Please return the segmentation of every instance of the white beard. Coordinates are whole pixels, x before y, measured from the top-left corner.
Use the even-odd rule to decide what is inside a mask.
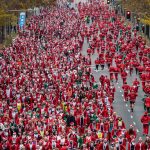
[[[14,117],[15,119],[16,114],[14,111],[12,114],[13,119]]]
[[[10,89],[6,89],[6,94],[9,99],[10,97]]]
[[[57,141],[61,140],[61,137],[59,136],[57,136]]]
[[[18,94],[16,95],[18,99],[20,98],[20,94]]]
[[[24,145],[22,143],[20,146],[20,150],[24,149]]]
[[[55,148],[56,146],[56,142],[54,140],[52,143],[52,148]]]
[[[8,132],[4,132],[4,135],[7,136],[8,136]]]
[[[64,138],[63,139],[62,138],[60,142],[63,146],[65,142],[65,138]]]
[[[77,105],[76,104],[76,102],[73,102],[73,106]]]
[[[32,149],[32,144],[29,144],[30,149]]]
[[[38,134],[34,134],[34,137],[37,138],[38,138]]]

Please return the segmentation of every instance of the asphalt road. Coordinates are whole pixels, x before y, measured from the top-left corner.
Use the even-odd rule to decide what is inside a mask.
[[[122,117],[125,123],[127,129],[129,129],[130,125],[133,125],[137,132],[137,141],[139,137],[145,138],[142,133],[142,125],[140,120],[142,115],[143,115],[144,111],[144,109],[142,99],[144,97],[144,93],[140,85],[140,88],[139,86],[138,96],[135,104],[134,111],[132,114],[130,111],[130,106],[128,101],[128,103],[124,102],[123,95],[122,84],[122,80],[120,76],[119,75],[118,83],[114,83],[114,84],[116,88],[115,97],[115,101],[113,104],[114,110],[117,114],[118,116]],[[96,81],[99,82],[99,78],[102,74],[105,75],[109,76],[109,72],[107,67],[105,65],[105,69],[103,70],[99,70],[97,73],[95,70],[95,66],[94,62],[98,55],[97,53],[96,53],[91,56],[92,62],[91,69]],[[131,85],[135,78],[139,78],[134,71],[131,77],[128,73],[127,82],[130,86]],[[89,45],[88,44],[85,37],[83,48],[82,50],[82,54],[86,56],[87,55],[86,51]],[[75,3],[81,2],[79,0],[75,0],[75,1],[71,6],[71,7],[75,7]],[[84,0],[85,3],[86,0]]]
[[[143,116],[144,110],[142,99],[144,96],[144,94],[140,86],[139,89],[138,96],[137,98],[133,113],[130,112],[130,106],[128,101],[128,103],[124,102],[122,86],[122,80],[120,76],[119,75],[118,83],[114,83],[116,89],[115,96],[115,101],[113,104],[114,110],[117,114],[117,115],[122,117],[126,125],[127,130],[132,124],[134,126],[137,132],[137,137],[142,137],[142,125],[140,121],[142,114]],[[97,57],[97,53],[95,53],[95,54],[91,56],[92,62],[91,69],[96,81],[99,82],[99,78],[102,74],[105,75],[109,76],[109,71],[106,65],[104,70],[101,70],[100,67],[98,72],[95,71],[95,66],[94,62]],[[127,82],[130,86],[136,77],[137,78],[139,77],[135,74],[135,70],[132,75],[133,76],[128,75]],[[85,38],[83,47],[82,51],[82,54],[86,56],[87,55],[86,51],[88,47],[88,44]]]

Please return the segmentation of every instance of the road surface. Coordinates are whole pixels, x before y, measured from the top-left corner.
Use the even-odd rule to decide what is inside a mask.
[[[120,76],[119,75],[118,83],[114,83],[116,89],[115,96],[115,101],[113,104],[114,110],[117,114],[118,116],[122,117],[126,125],[126,128],[129,129],[130,125],[133,125],[135,128],[137,132],[137,139],[140,137],[145,138],[142,133],[142,125],[140,120],[142,115],[143,115],[144,111],[143,103],[142,98],[145,96],[140,84],[138,95],[135,106],[134,111],[134,113],[131,113],[130,110],[130,106],[128,101],[128,103],[124,102],[122,86],[122,80]],[[104,70],[100,70],[100,67],[98,72],[95,71],[95,66],[94,62],[98,55],[95,50],[95,53],[91,56],[92,62],[91,69],[96,81],[99,82],[99,78],[102,74],[105,75],[109,76],[109,71],[106,65]],[[134,71],[131,77],[128,73],[127,82],[130,86],[135,79],[136,78],[140,79],[139,78]],[[89,45],[85,37],[82,52],[83,55],[87,56],[87,52],[86,52]],[[81,1],[79,0],[75,0],[75,1],[71,6],[71,7],[75,7],[75,3],[76,4]],[[88,1],[84,0],[80,2],[86,2]]]

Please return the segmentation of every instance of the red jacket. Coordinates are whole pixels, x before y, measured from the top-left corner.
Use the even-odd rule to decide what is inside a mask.
[[[144,143],[137,143],[135,147],[136,150],[146,150],[146,147]]]
[[[29,144],[26,145],[26,150],[32,150],[30,149],[35,150],[36,150],[36,145],[34,144],[31,145],[31,148]]]
[[[127,73],[126,72],[122,72],[121,75],[122,78],[126,78],[127,77]]]
[[[132,145],[130,141],[128,144],[128,150],[131,150],[131,147]],[[136,144],[134,143],[133,147],[134,147],[135,150],[137,150],[135,148]]]
[[[149,124],[150,118],[148,115],[143,115],[141,119],[142,124]]]
[[[10,146],[10,150],[19,150],[19,145],[17,144],[12,145]]]
[[[96,66],[97,65],[100,63],[98,59],[96,59],[95,62]]]
[[[122,145],[120,145],[120,150],[126,150],[126,146]]]
[[[145,103],[146,107],[148,107],[149,109],[150,105],[150,97],[146,97],[148,98],[145,98]]]
[[[126,84],[125,83],[122,87],[122,90],[123,88],[124,92],[128,92],[128,91],[130,88],[130,86]]]
[[[129,143],[130,141],[131,143],[131,140],[136,138],[136,131],[134,129],[133,134],[129,134],[129,131],[126,132],[125,136]]]
[[[137,96],[137,94],[133,92],[132,92],[129,94],[127,95],[129,96],[131,101],[135,101]]]
[[[105,146],[105,143],[103,143],[102,148],[106,150],[109,150],[109,147],[107,143]]]
[[[104,59],[100,59],[99,62],[102,66],[105,62],[105,60]]]

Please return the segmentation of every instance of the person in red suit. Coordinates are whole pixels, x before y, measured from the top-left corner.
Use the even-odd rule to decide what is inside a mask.
[[[129,142],[130,142],[134,139],[135,139],[137,135],[136,136],[136,131],[133,126],[134,125],[130,125],[130,127],[128,131],[126,131],[125,136],[128,141]]]
[[[118,136],[119,138],[120,132],[119,130],[116,129],[118,128],[114,128],[111,132],[110,136],[110,140],[114,142],[115,141]]]
[[[127,72],[123,71],[122,73],[121,71],[121,76],[123,81],[123,85],[126,81],[127,76]]]
[[[116,82],[118,81],[118,75],[119,71],[120,71],[118,67],[116,67],[115,66],[114,71]]]
[[[146,150],[146,147],[144,142],[143,142],[141,137],[140,136],[138,143],[136,143],[135,149],[138,150]]]
[[[90,57],[92,52],[93,51],[89,48],[88,47],[87,52],[88,56]]]
[[[116,125],[117,129],[122,129],[120,130],[125,129],[125,124],[121,117],[118,117],[117,121],[116,119]]]
[[[112,82],[114,78],[114,68],[115,67],[111,66],[109,67],[110,79]]]
[[[104,150],[109,150],[109,147],[107,139],[104,139],[103,146],[102,146]]]
[[[136,101],[137,93],[136,93],[133,91],[131,91],[128,95],[128,96],[130,100],[130,104],[131,112],[133,112],[135,101]]]
[[[13,144],[15,143],[11,144],[10,149],[11,150],[18,150],[19,148],[19,143]]]
[[[95,61],[96,69],[97,72],[98,70],[99,64],[99,60],[98,57]]]
[[[135,139],[132,139],[131,142],[128,143],[128,150],[136,150],[135,147],[136,146]]]
[[[122,88],[124,91],[124,97],[125,101],[128,101],[128,94],[130,87],[127,83],[128,82],[125,82],[122,87]]]
[[[148,112],[150,111],[150,97],[146,97],[145,100],[145,102],[144,103]]]
[[[138,93],[138,90],[140,83],[137,79],[137,77],[133,82],[133,87],[136,93],[137,91]]]
[[[127,141],[124,136],[124,134],[121,134],[118,138],[119,143],[122,147],[126,147]]]
[[[103,75],[101,75],[99,79],[100,82],[102,87],[104,86],[105,76]]]
[[[26,150],[32,150],[30,149],[35,150],[36,150],[36,144],[32,142],[32,140],[31,138],[28,142],[28,144],[26,146]]]
[[[67,144],[63,146],[59,149],[62,150],[68,150],[68,148]]]
[[[103,148],[103,141],[102,140],[98,140],[96,144],[96,149],[98,150],[102,150]]]
[[[121,145],[118,139],[116,139],[115,144],[115,148],[121,150],[126,150],[126,145],[125,147],[122,143]]]
[[[3,150],[1,149],[6,149],[11,150],[11,145],[7,140],[3,140],[3,142],[0,142],[0,149]]]
[[[145,88],[146,78],[146,74],[144,73],[143,72],[140,76],[142,83],[142,88]]]
[[[145,145],[145,149],[148,150],[150,149],[150,136],[147,136],[144,143]]]
[[[142,117],[141,116],[141,121],[143,125],[143,135],[148,135],[149,131],[149,126],[150,118],[147,112],[146,111]]]
[[[20,137],[17,137],[16,132],[14,132],[12,138],[11,136],[9,140],[11,144],[16,144],[20,143]]]
[[[99,61],[100,66],[101,64],[101,70],[104,70],[105,63],[105,59],[104,58],[100,58]]]

